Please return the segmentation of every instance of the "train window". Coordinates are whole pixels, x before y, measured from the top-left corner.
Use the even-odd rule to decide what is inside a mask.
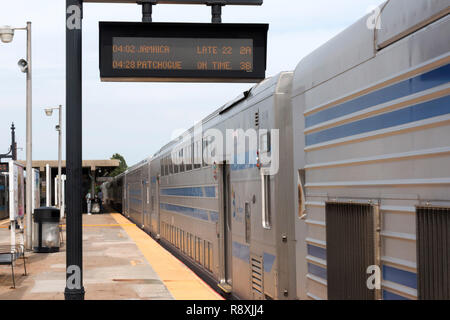
[[[245,204],[245,238],[247,243],[250,243],[251,233],[251,213],[250,204],[251,203],[247,202]]]
[[[262,182],[262,209],[263,207],[262,214],[262,222],[263,228],[268,229],[272,228],[271,227],[271,200],[270,179],[270,175],[266,175],[262,172],[261,176]]]
[[[165,164],[165,176],[168,176],[169,174],[169,157],[165,157],[164,166]]]
[[[260,152],[263,153],[267,153],[271,152],[271,136],[270,131],[263,130],[260,136]]]
[[[193,167],[192,165],[193,161],[193,143],[185,148],[186,152],[186,171],[191,171]]]
[[[202,142],[200,141],[195,141],[194,150],[194,169],[196,169],[201,168],[202,164]]]
[[[173,167],[173,163],[172,158],[173,157],[169,156],[168,155],[167,160],[169,168],[169,174],[173,174],[174,172]]]
[[[209,147],[214,141],[214,137],[208,136],[210,137],[206,137],[203,141],[203,166],[205,167],[210,166],[210,164],[212,161],[211,157],[215,155],[215,151],[210,154],[208,146]]]
[[[173,170],[174,174],[180,173],[179,172],[179,164],[178,166],[179,160],[178,153],[174,153],[173,156],[174,163],[173,164]]]
[[[179,170],[180,172],[184,172],[185,171],[184,154],[184,149],[181,149],[179,152],[179,156],[181,160],[181,164],[179,166]]]

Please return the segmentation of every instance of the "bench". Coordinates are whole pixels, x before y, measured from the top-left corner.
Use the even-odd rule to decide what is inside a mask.
[[[11,267],[12,273],[13,287],[11,288],[15,288],[14,262],[21,257],[23,258],[24,268],[24,272],[25,277],[27,274],[26,270],[25,249],[23,245],[18,245],[14,246],[8,245],[0,245],[0,265],[10,265]]]

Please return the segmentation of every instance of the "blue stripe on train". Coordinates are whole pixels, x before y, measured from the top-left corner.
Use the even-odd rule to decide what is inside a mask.
[[[417,277],[416,273],[398,269],[390,266],[384,265],[383,264],[383,269],[382,271],[383,275],[383,279],[389,281],[396,283],[415,289],[417,289]]]
[[[378,105],[384,103],[423,91],[446,83],[450,81],[450,65],[446,65],[444,66],[429,72],[370,93],[347,102],[338,105],[331,108],[320,111],[312,115],[306,117],[305,121],[307,128],[318,124],[327,121]]]
[[[160,206],[161,210],[169,211],[185,215],[194,218],[200,219],[205,221],[209,221],[209,213],[211,216],[211,221],[213,222],[217,222],[218,220],[218,213],[214,211],[210,211],[196,208],[187,207],[176,205],[169,204],[165,203],[161,203]]]
[[[245,245],[237,242],[233,242],[232,247],[232,255],[237,258],[244,261],[244,262],[249,263],[250,259],[250,249],[248,245]]]
[[[306,145],[308,146],[350,136],[388,128],[443,115],[450,114],[450,95],[442,98],[430,101],[392,112],[376,116],[347,124],[310,134],[306,136]]]
[[[308,263],[308,273],[309,273],[313,275],[326,280],[327,278],[327,271],[326,269],[314,264],[310,263]]]
[[[161,189],[161,195],[166,196],[174,196],[195,197],[200,197],[215,198],[216,196],[216,187],[212,186],[210,187],[195,187],[179,188]]]
[[[382,291],[383,296],[383,300],[411,300],[407,298],[396,294],[385,290]]]
[[[309,255],[325,260],[327,260],[327,253],[326,249],[316,246],[308,244],[307,246],[307,250],[308,254]]]
[[[276,257],[273,255],[268,253],[264,253],[263,257],[264,271],[267,272],[271,272],[274,262]]]

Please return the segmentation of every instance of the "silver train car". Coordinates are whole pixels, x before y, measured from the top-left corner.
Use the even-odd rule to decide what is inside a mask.
[[[450,140],[445,138],[450,136],[450,24],[448,0],[389,0],[382,5],[379,12],[366,16],[302,60],[294,72],[284,72],[259,84],[202,120],[201,138],[196,140],[195,127],[189,130],[190,140],[177,139],[166,145],[152,157],[143,161],[109,183],[103,185],[105,200],[122,207],[122,212],[200,274],[209,284],[234,297],[250,299],[450,299]],[[207,134],[212,128],[227,136],[227,130],[257,130],[257,148],[246,144],[245,150],[226,155],[227,161],[207,162],[203,156],[211,141]],[[275,152],[279,148],[278,170],[272,175],[260,174],[265,167],[250,161]],[[260,129],[278,130],[277,140],[267,132],[262,135]],[[187,156],[193,160],[185,163],[173,160]],[[229,159],[246,159],[238,164]]]
[[[293,174],[292,125],[292,110],[290,100],[293,72],[284,72],[256,86],[242,96],[219,109],[202,122],[202,138],[196,141],[193,127],[188,133],[192,135],[187,142],[173,141],[164,147],[149,160],[144,161],[129,169],[119,180],[123,181],[122,213],[174,251],[224,293],[245,299],[292,299],[296,297],[295,260],[290,257],[295,256],[294,225],[294,191],[286,183]],[[247,131],[251,129],[259,133],[261,129],[279,129],[279,151],[283,165],[276,175],[268,176],[261,175],[261,168],[254,161],[260,152],[271,153],[270,131],[257,136],[258,146],[247,143],[243,154],[235,153],[235,158],[241,157],[243,161],[210,163],[202,157],[211,140],[207,133],[211,129],[218,130],[225,138],[229,129]],[[173,162],[173,154],[186,155],[193,161],[179,164]],[[121,184],[108,183],[103,186],[105,195],[116,194],[111,189]]]
[[[292,93],[293,99],[295,165],[296,211],[299,217],[296,221],[296,256],[298,298],[306,299],[450,299],[450,82],[450,33],[449,0],[392,0],[384,3],[377,18],[381,29],[369,29],[371,15],[365,17],[301,61],[295,71]],[[371,291],[366,282],[371,275],[376,275],[378,285]]]

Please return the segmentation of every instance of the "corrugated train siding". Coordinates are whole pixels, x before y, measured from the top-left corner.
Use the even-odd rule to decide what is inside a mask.
[[[418,270],[418,291],[419,299],[430,300],[450,300],[450,208],[417,208],[417,248]]]
[[[375,246],[374,211],[372,205],[358,204],[334,203],[326,203],[326,219],[327,253],[328,299],[333,300],[371,300],[375,299],[375,291],[368,289],[366,284],[368,276],[366,272],[368,266],[375,264]]]

